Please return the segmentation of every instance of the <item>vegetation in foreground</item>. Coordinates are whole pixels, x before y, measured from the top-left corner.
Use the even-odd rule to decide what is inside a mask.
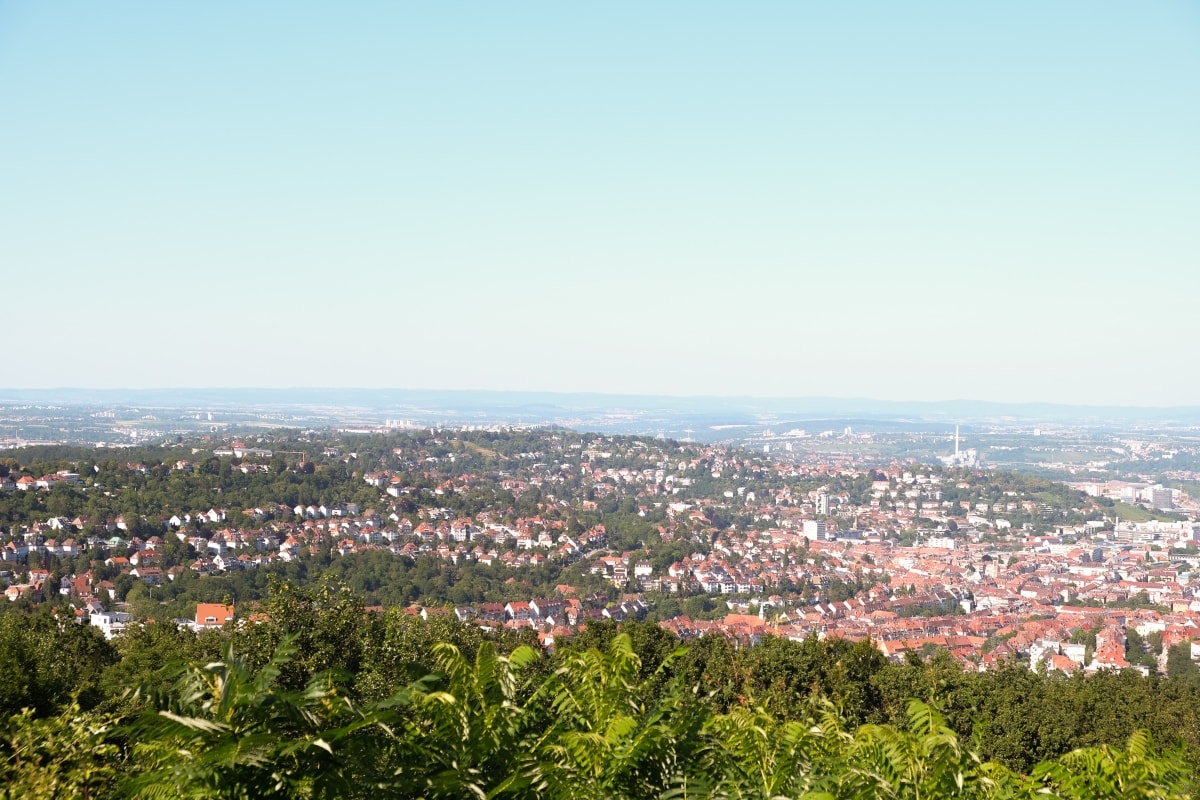
[[[40,719],[26,711],[10,719],[4,733],[4,796],[13,798],[106,797],[156,798],[367,797],[426,798],[503,797],[526,798],[834,798],[939,797],[1183,798],[1187,769],[1179,753],[1158,751],[1144,731],[1133,735],[1125,748],[1097,747],[1078,750],[1021,774],[982,759],[955,734],[932,707],[915,699],[908,704],[906,727],[867,724],[853,730],[827,700],[806,702],[798,719],[786,721],[750,703],[720,714],[676,678],[649,695],[629,635],[617,634],[605,652],[594,649],[574,653],[552,674],[538,674],[536,652],[524,645],[504,657],[491,641],[482,643],[472,661],[451,644],[434,645],[434,671],[374,703],[356,704],[330,672],[314,675],[301,690],[285,689],[281,678],[297,651],[289,640],[278,646],[267,665],[254,669],[231,649],[218,662],[180,667],[169,690],[147,698],[142,711],[125,716],[70,707],[58,716]]]
[[[745,649],[708,637],[682,646],[654,625],[594,626],[551,657],[511,634],[493,637],[445,619],[426,622],[406,614],[364,615],[361,600],[330,582],[317,587],[276,586],[263,624],[196,635],[154,625],[108,644],[87,628],[46,618],[2,619],[0,660],[17,691],[5,694],[0,735],[0,798],[357,798],[529,798],[1186,797],[1195,773],[1196,698],[1189,683],[1151,680],[1132,673],[1063,680],[1014,667],[987,675],[968,675],[941,658],[888,665],[868,643],[769,640]]]

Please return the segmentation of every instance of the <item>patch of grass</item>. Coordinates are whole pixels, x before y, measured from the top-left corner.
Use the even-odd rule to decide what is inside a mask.
[[[1121,521],[1136,522],[1143,522],[1152,520],[1169,521],[1177,520],[1176,516],[1150,510],[1118,501],[1116,501],[1111,511],[1115,513]]]
[[[466,449],[473,451],[487,458],[508,460],[495,451],[484,447],[477,443],[468,441],[463,443]]]

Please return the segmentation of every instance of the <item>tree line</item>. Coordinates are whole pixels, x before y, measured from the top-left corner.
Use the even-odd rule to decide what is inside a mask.
[[[0,797],[598,797],[1182,797],[1192,788],[1200,746],[1200,691],[1189,680],[1145,678],[1133,671],[1069,677],[1033,672],[1013,663],[988,673],[966,672],[945,654],[889,664],[869,642],[767,639],[749,646],[710,636],[683,644],[654,624],[595,624],[547,654],[531,632],[485,631],[440,615],[424,620],[399,608],[372,614],[350,588],[328,578],[308,588],[277,581],[256,617],[199,635],[161,623],[137,627],[109,643],[89,627],[46,613],[0,619]]]

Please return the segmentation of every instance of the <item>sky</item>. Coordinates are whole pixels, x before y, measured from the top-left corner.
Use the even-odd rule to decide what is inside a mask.
[[[336,386],[791,397],[816,396],[1134,405],[1200,405],[1200,372],[1192,363],[1200,327],[1200,10],[1196,2],[910,2],[314,3],[0,2],[0,309],[6,322],[0,388],[87,388]]]

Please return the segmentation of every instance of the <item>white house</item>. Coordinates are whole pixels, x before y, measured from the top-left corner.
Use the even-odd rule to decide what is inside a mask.
[[[118,611],[108,611],[110,612],[92,613],[90,623],[100,629],[106,639],[110,640],[121,634],[132,619],[129,613]]]

